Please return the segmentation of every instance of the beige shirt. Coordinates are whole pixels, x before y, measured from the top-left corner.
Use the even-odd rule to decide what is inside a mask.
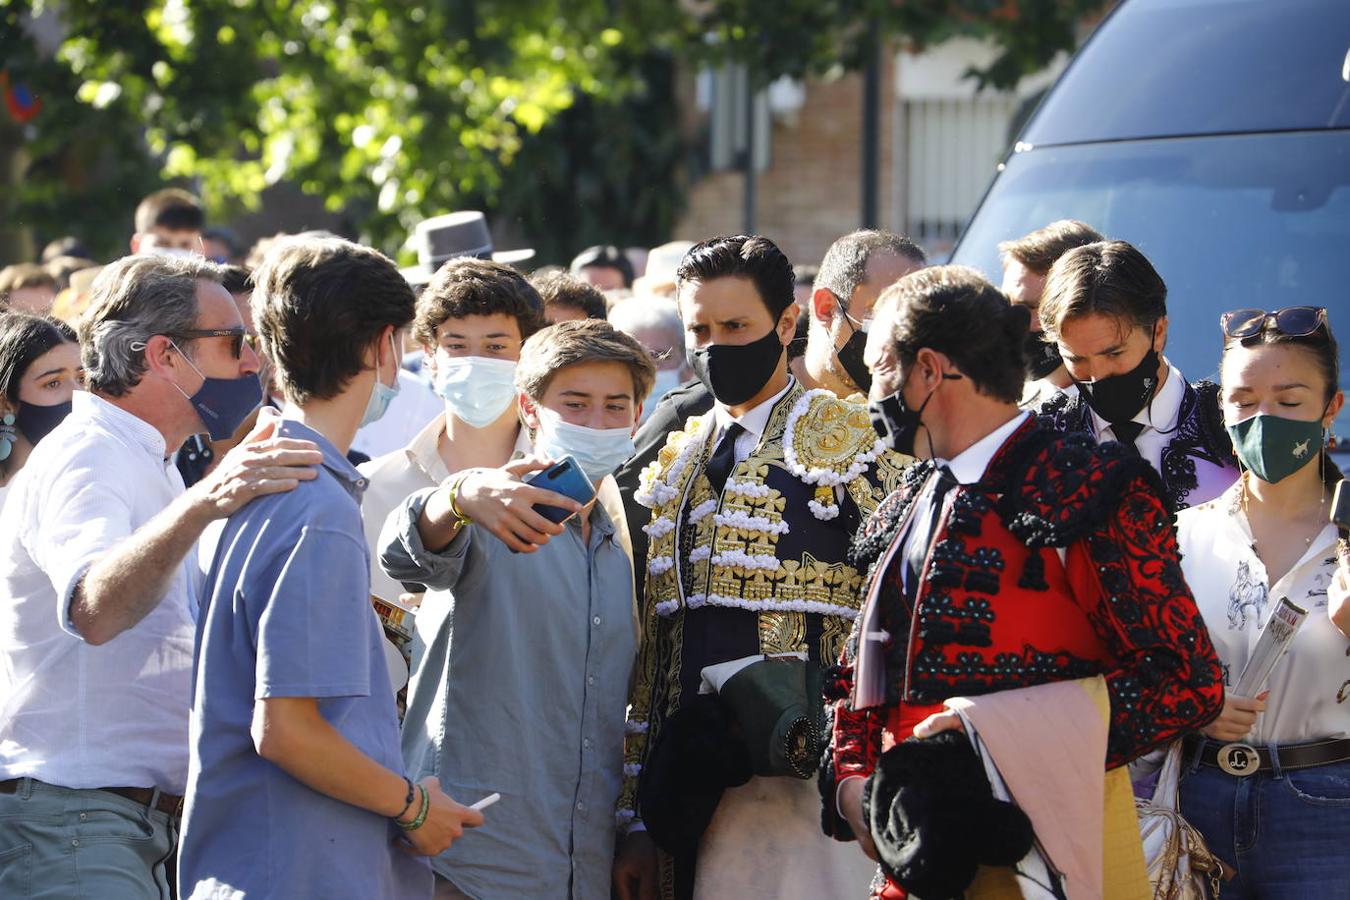
[[[440,484],[452,474],[446,467],[438,452],[439,441],[445,430],[445,413],[434,418],[407,446],[371,460],[357,468],[369,481],[362,503],[363,526],[372,561],[371,593],[387,601],[396,601],[405,590],[402,585],[385,574],[379,564],[379,536],[388,516],[416,491]],[[513,455],[523,455],[532,452],[528,432],[522,426]]]
[[[362,501],[362,513],[365,537],[371,552],[371,593],[387,601],[396,601],[405,590],[399,583],[385,574],[378,564],[379,554],[378,538],[387,517],[410,495],[421,489],[438,485],[451,474],[439,456],[438,442],[445,429],[445,417],[444,413],[434,418],[406,447],[386,454],[361,465],[358,469],[370,482]]]

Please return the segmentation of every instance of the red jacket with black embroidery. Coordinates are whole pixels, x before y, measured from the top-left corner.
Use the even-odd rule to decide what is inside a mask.
[[[858,565],[870,564],[868,596],[876,589],[884,641],[886,705],[853,710],[853,669],[863,615],[859,616],[839,664],[825,680],[832,719],[832,740],[822,761],[821,782],[825,832],[845,841],[853,836],[835,810],[835,784],[848,775],[870,775],[885,743],[903,741],[913,723],[914,708],[966,696],[1102,674],[1107,682],[1111,708],[1106,769],[1117,767],[1219,715],[1223,697],[1220,665],[1182,572],[1173,526],[1152,467],[1114,443],[1096,446],[1088,436],[1056,433],[1030,418],[999,448],[979,483],[954,487],[930,548],[913,610],[905,599],[901,577],[904,553],[896,552],[883,572],[877,563],[903,534],[916,501],[934,468],[929,462],[910,467],[904,484],[884,501],[858,535],[853,550]]]

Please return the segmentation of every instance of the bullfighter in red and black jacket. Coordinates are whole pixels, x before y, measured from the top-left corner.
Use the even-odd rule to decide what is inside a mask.
[[[872,335],[894,335],[895,345],[867,348],[882,387],[871,405],[878,430],[911,442],[921,418],[941,464],[947,440],[951,467],[917,463],[861,530],[853,548],[857,566],[870,565],[861,613],[825,688],[832,719],[832,741],[821,764],[824,831],[841,841],[855,838],[837,792],[846,779],[872,774],[884,750],[910,737],[916,724],[943,709],[944,700],[1097,675],[1104,676],[1111,702],[1106,769],[1117,767],[1212,719],[1223,706],[1220,666],[1182,572],[1172,524],[1153,468],[1115,442],[1098,446],[1086,435],[1060,433],[1009,405],[1000,413],[997,366],[991,371],[989,357],[1014,347],[1020,309],[1009,308],[976,272],[941,266],[904,278],[880,300]],[[965,449],[987,454],[982,474],[966,482],[952,473]],[[992,325],[994,345],[980,352],[978,332],[961,325],[966,317]],[[997,426],[972,433],[967,421],[981,414]],[[1015,398],[1015,376],[1010,374],[1006,399]],[[891,884],[882,896],[904,896]],[[916,557],[911,540],[925,540]],[[964,428],[964,440],[949,436]]]

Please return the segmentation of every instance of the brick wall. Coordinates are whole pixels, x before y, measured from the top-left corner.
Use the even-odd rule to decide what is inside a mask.
[[[757,184],[756,229],[777,242],[794,264],[818,264],[830,242],[861,225],[862,102],[863,82],[861,74],[854,73],[832,80],[807,81],[805,102],[793,123],[773,122],[770,166],[759,174]],[[716,234],[743,230],[744,177],[739,171],[720,171],[710,174],[688,187],[686,211],[673,232],[677,238],[696,240]],[[892,164],[896,109],[892,66],[894,54],[884,52],[880,94],[879,196],[877,205],[881,227],[893,227]]]

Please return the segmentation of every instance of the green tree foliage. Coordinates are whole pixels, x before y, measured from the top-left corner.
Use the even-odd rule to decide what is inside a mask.
[[[43,113],[27,128],[0,135],[22,141],[29,160],[9,214],[52,235],[74,220],[87,232],[125,237],[131,208],[153,174],[192,180],[217,218],[252,204],[267,185],[291,181],[362,224],[363,238],[391,250],[423,216],[479,202],[517,219],[528,237],[563,234],[567,240],[658,239],[677,211],[679,149],[670,73],[672,64],[743,60],[759,81],[861,64],[870,42],[894,34],[920,46],[959,33],[991,35],[1004,51],[980,82],[1002,88],[1073,44],[1073,23],[1104,0],[583,0],[24,0],[0,0],[0,55],[43,98]],[[59,18],[62,38],[54,55],[36,48],[30,18],[44,13]],[[100,219],[91,230],[75,203]]]

